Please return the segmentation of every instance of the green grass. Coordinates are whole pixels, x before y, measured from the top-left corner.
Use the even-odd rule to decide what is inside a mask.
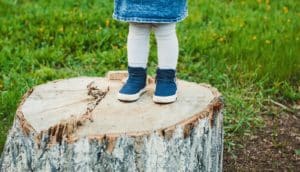
[[[300,1],[291,0],[281,1],[247,0],[241,1],[189,0],[189,18],[177,25],[180,44],[180,54],[178,66],[178,77],[190,81],[209,83],[216,87],[223,93],[226,103],[225,119],[226,145],[229,149],[234,145],[234,138],[247,134],[263,124],[260,115],[265,100],[271,98],[283,102],[294,102],[300,99],[299,89],[300,81],[300,13],[299,9]],[[77,1],[73,0],[57,1],[41,0],[37,1],[23,0],[18,1],[0,0],[0,153],[2,151],[8,130],[11,126],[21,96],[32,86],[56,79],[83,75],[90,76],[103,76],[108,70],[126,69],[127,65],[126,52],[127,23],[115,21],[111,17],[113,10],[113,2],[108,0],[89,0]],[[149,74],[154,74],[157,63],[155,43],[154,37],[152,36],[152,48],[149,59]]]

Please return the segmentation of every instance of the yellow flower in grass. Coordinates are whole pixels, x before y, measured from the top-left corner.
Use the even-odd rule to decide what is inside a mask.
[[[225,37],[220,37],[219,40],[220,42],[224,42],[225,41]]]
[[[283,7],[283,11],[286,15],[287,14],[289,10],[288,11],[288,7]]]
[[[252,40],[256,40],[257,38],[255,34],[252,38]]]
[[[62,26],[57,30],[60,32],[64,32],[64,27]]]
[[[44,27],[41,27],[37,30],[42,33],[43,33],[45,29]]]
[[[107,28],[108,26],[109,28],[110,22],[110,21],[111,20],[107,19],[105,24]]]

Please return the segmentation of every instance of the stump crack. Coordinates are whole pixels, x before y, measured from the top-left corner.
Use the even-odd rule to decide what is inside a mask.
[[[90,112],[93,111],[95,108],[99,103],[105,96],[108,91],[109,91],[109,87],[108,86],[106,91],[105,89],[104,91],[100,89],[96,86],[94,81],[91,82],[91,83],[87,85],[88,93],[88,95],[93,97],[95,100],[95,102],[92,102],[88,104],[87,112],[88,111]]]
[[[92,112],[106,95],[109,90],[109,89],[108,85],[106,89],[101,89],[97,87],[94,81],[93,81],[87,85],[87,94],[88,96],[92,96],[94,100],[88,103],[87,106],[85,113],[77,117],[72,115],[69,119],[61,120],[59,124],[56,125],[51,127],[47,130],[42,132],[37,136],[37,140],[39,144],[44,135],[49,137],[48,140],[48,145],[53,145],[57,143],[61,144],[63,140],[64,140],[69,143],[76,141],[78,139],[76,135],[74,134],[78,129],[81,126],[87,121],[93,122],[93,119]]]

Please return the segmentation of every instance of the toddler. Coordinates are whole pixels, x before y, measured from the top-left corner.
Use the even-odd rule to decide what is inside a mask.
[[[151,30],[154,29],[158,52],[158,67],[156,70],[155,82],[156,84],[153,99],[154,103],[170,103],[176,101],[177,97],[176,72],[179,51],[176,30],[176,23],[183,20],[187,15],[187,4],[186,0],[115,0],[113,18],[120,21],[129,22],[129,30],[127,42],[128,74],[128,78],[126,82],[119,91],[118,95],[118,99],[122,101],[135,101],[145,92],[147,73],[147,66],[149,50],[149,38]]]

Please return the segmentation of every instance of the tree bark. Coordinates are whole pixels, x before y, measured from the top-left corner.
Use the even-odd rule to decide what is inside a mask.
[[[84,171],[163,171],[222,171],[223,151],[223,103],[221,94],[214,88],[208,85],[178,80],[178,98],[175,103],[167,104],[156,104],[151,100],[155,87],[152,77],[148,76],[147,92],[137,101],[129,103],[118,101],[116,97],[117,92],[125,81],[127,73],[123,71],[113,71],[108,73],[106,77],[82,77],[58,80],[34,87],[25,94],[17,110],[13,125],[8,134],[4,149],[0,159],[0,171]]]

